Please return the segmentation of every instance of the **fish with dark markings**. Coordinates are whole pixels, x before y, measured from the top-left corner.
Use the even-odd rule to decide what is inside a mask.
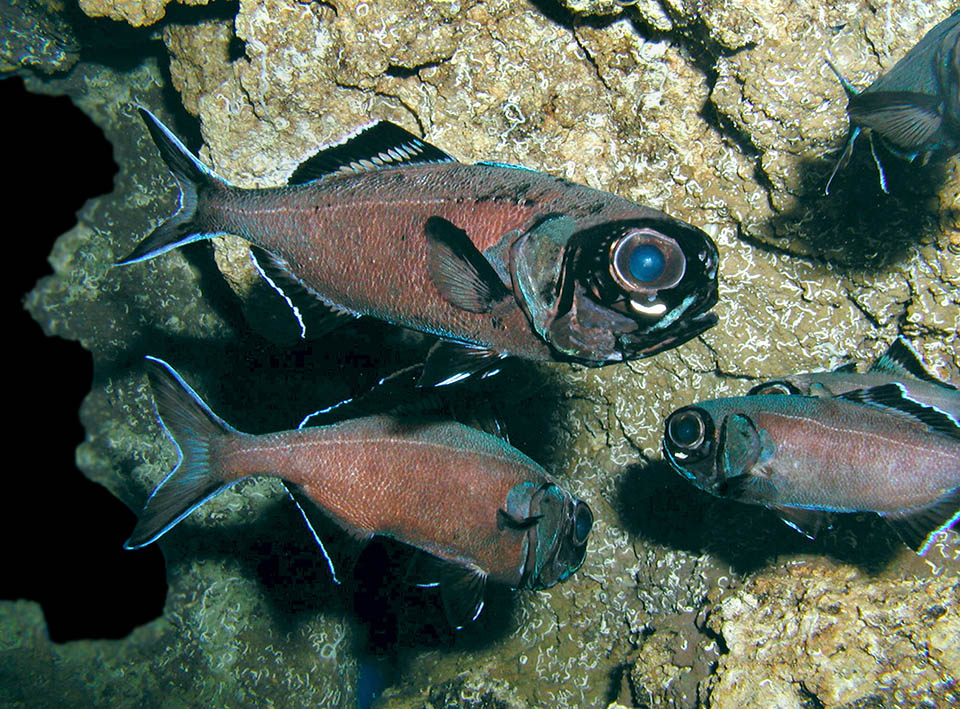
[[[832,181],[839,170],[848,163],[858,136],[865,130],[869,132],[873,157],[879,173],[881,188],[887,193],[886,177],[873,143],[874,136],[894,155],[913,162],[920,155],[925,163],[935,152],[948,156],[960,152],[960,9],[930,30],[918,43],[887,72],[862,91],[855,89],[831,62],[827,62],[840,81],[848,98],[847,110],[851,125],[848,141],[826,185],[825,192],[829,194]]]
[[[180,462],[150,495],[126,547],[134,550],[157,540],[200,505],[249,475],[267,475],[281,477],[328,562],[336,581],[336,569],[312,520],[330,521],[361,543],[379,535],[400,541],[422,552],[420,586],[439,586],[445,609],[453,627],[461,627],[480,615],[487,580],[515,588],[546,589],[566,579],[582,565],[593,518],[590,508],[558,485],[537,463],[496,437],[457,423],[414,417],[369,416],[330,425],[259,435],[240,433],[217,416],[166,362],[149,357],[148,372],[159,419],[179,452]]]
[[[199,162],[155,116],[140,108],[151,135],[181,188],[180,207],[119,263],[126,264],[149,259],[186,243],[230,232],[251,242],[262,274],[295,304],[298,291],[344,315],[374,317],[442,338],[429,353],[420,385],[441,385],[496,372],[503,357],[573,362],[592,367],[647,357],[682,344],[717,323],[710,309],[717,301],[718,252],[710,238],[699,229],[622,198],[527,169],[493,163],[463,164],[396,125],[381,120],[342,143],[325,149],[299,166],[285,187],[246,190],[232,186]]]
[[[666,459],[676,471],[697,487],[720,497],[764,506],[775,511],[787,524],[813,539],[830,513],[874,511],[887,521],[906,544],[922,555],[929,547],[936,532],[950,527],[960,516],[960,431],[944,424],[942,417],[927,418],[912,407],[898,408],[899,393],[892,384],[828,398],[786,394],[764,394],[712,400],[679,409],[666,418],[663,448]]]
[[[926,410],[926,417],[943,416],[942,426],[960,428],[960,390],[930,373],[925,367],[916,351],[905,339],[899,338],[864,372],[856,371],[854,362],[844,365],[831,372],[815,372],[790,375],[762,383],[749,390],[748,394],[796,394],[825,397],[838,396],[861,390],[874,392],[870,396],[876,396],[877,387],[893,386],[881,391],[896,397],[898,408],[911,407],[916,411]]]

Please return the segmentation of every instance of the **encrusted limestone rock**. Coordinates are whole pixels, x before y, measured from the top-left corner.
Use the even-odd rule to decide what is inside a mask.
[[[956,543],[931,551],[930,565],[916,576],[870,578],[850,566],[837,565],[815,558],[782,565],[753,578],[745,586],[716,603],[707,623],[727,647],[706,693],[710,707],[776,706],[807,707],[812,696],[823,707],[860,706],[874,701],[882,706],[951,706],[960,701],[960,645],[955,641],[960,630],[960,589],[955,558],[958,548]]]

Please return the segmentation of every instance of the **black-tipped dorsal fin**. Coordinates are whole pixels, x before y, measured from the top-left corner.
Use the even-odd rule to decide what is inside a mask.
[[[884,372],[899,376],[909,376],[950,389],[957,389],[933,375],[926,368],[917,352],[904,338],[900,337],[891,344],[885,353],[878,358],[868,370],[874,372]]]
[[[905,385],[898,382],[893,383],[846,392],[838,397],[855,403],[876,406],[914,422],[922,424],[937,432],[960,439],[960,424],[946,412],[911,397]]]
[[[955,488],[946,492],[931,505],[921,508],[881,514],[905,543],[921,556],[927,551],[936,533],[949,528],[960,518],[960,488]]]
[[[335,173],[356,173],[382,167],[437,162],[456,162],[453,157],[402,128],[388,121],[378,121],[361,129],[339,143],[322,148],[312,157],[301,163],[289,178],[288,185],[304,184]]]
[[[427,219],[424,227],[428,246],[428,267],[430,278],[444,299],[454,306],[472,313],[487,313],[498,303],[511,295],[509,291],[492,266],[470,239],[466,232],[445,219],[435,216]]]

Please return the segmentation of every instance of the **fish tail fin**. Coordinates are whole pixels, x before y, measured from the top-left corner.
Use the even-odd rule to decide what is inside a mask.
[[[197,220],[200,197],[205,190],[227,188],[229,184],[214,173],[195,157],[172,131],[147,109],[138,107],[141,116],[164,161],[177,181],[180,191],[179,207],[176,212],[158,226],[136,246],[132,252],[115,264],[124,265],[146,260],[190,242],[212,237],[220,233],[201,224]]]
[[[134,531],[123,546],[128,549],[136,549],[152,543],[182,520],[205,501],[218,494],[236,481],[225,481],[215,465],[211,465],[210,443],[225,436],[242,435],[213,413],[209,408],[169,364],[160,359],[148,356],[148,376],[153,392],[156,409],[162,425],[178,449],[180,461],[171,473],[160,483],[147,500]]]

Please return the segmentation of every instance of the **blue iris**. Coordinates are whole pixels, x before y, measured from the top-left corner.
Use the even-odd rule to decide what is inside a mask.
[[[691,413],[687,413],[674,418],[670,423],[669,432],[674,441],[681,446],[691,446],[699,440],[702,429],[702,425],[697,417]]]
[[[664,272],[666,261],[661,250],[652,244],[645,244],[634,249],[629,258],[629,267],[631,275],[639,282],[652,282],[659,278]]]

